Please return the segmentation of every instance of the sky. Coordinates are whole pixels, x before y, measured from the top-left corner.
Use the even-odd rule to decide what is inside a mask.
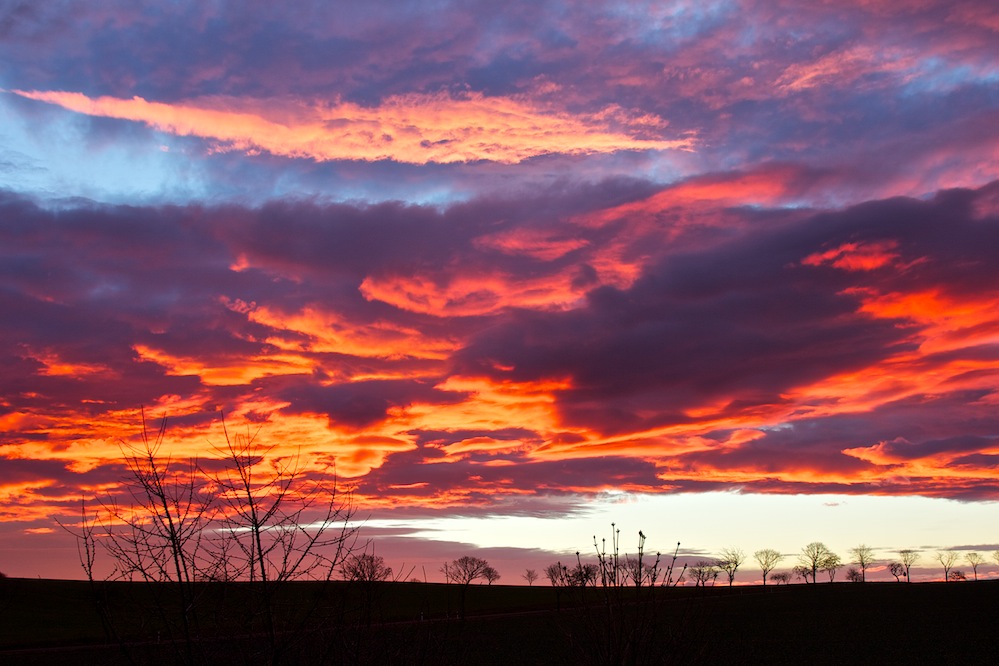
[[[467,553],[487,556],[509,584],[525,569],[593,553],[593,540],[620,528],[625,551],[643,529],[650,548],[708,558],[728,546],[796,553],[810,541],[822,540],[848,560],[848,548],[867,542],[883,562],[901,547],[923,551],[921,577],[938,576],[931,555],[943,547],[987,553],[999,548],[999,26],[999,7],[991,0],[748,0],[653,2],[58,2],[0,1],[0,571],[16,576],[81,577],[76,546],[57,521],[72,525],[82,498],[120,494],[126,470],[121,452],[148,420],[168,419],[166,453],[175,459],[212,457],[226,426],[259,435],[280,458],[299,451],[313,475],[335,463],[338,485],[351,493],[364,540],[395,567],[436,580],[440,563]],[[760,578],[749,563],[738,581]]]

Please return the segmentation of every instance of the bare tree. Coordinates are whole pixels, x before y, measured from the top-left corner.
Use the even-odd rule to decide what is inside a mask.
[[[546,567],[544,571],[545,576],[553,587],[565,587],[569,585],[568,578],[568,568],[560,562],[556,562]]]
[[[336,490],[336,471],[328,467],[320,477],[309,477],[299,451],[290,456],[276,456],[276,446],[261,446],[252,435],[230,437],[226,430],[225,445],[216,449],[228,463],[214,478],[223,510],[222,531],[227,541],[235,546],[235,552],[228,552],[230,567],[234,562],[240,575],[262,582],[312,578],[331,579],[336,568],[349,554],[356,530],[345,527],[353,512]]]
[[[590,563],[577,562],[576,566],[568,570],[568,582],[570,586],[577,587],[595,586],[599,576],[599,569],[597,565]]]
[[[902,563],[898,562],[891,562],[888,566],[888,572],[896,578],[896,582],[900,582],[901,576],[905,574],[905,568]]]
[[[691,578],[694,582],[696,587],[704,587],[710,582],[713,584],[720,572],[715,563],[707,560],[700,560],[687,569]]]
[[[444,563],[441,570],[447,580],[464,586],[470,585],[474,580],[485,577],[487,569],[491,568],[488,562],[481,558],[465,555],[448,563]]]
[[[966,560],[973,569],[974,580],[978,581],[977,572],[978,567],[984,563],[984,558],[980,553],[973,551],[966,554]]]
[[[999,550],[996,550],[992,552],[992,557],[995,562],[999,565]]]
[[[776,572],[770,575],[770,579],[778,585],[782,584],[789,584],[792,578],[791,573],[787,572]]]
[[[179,461],[160,455],[165,440],[166,420],[162,420],[156,435],[150,436],[143,413],[140,444],[131,444],[121,440],[119,445],[128,473],[123,482],[124,492],[102,498],[98,512],[89,514],[85,500],[81,500],[81,524],[77,536],[81,564],[94,590],[98,548],[110,559],[111,570],[107,580],[141,580],[157,583],[172,583],[168,588],[173,594],[157,598],[158,616],[166,621],[160,627],[175,650],[177,662],[191,664],[197,662],[195,650],[199,633],[198,579],[211,577],[214,566],[205,553],[205,544],[216,502],[216,494],[198,469],[197,460]],[[115,634],[114,621],[104,606],[101,618],[110,634]]]
[[[834,582],[838,569],[842,567],[842,561],[839,555],[831,553],[821,561],[821,570],[828,575],[830,583]]]
[[[920,558],[920,554],[916,551],[911,549],[903,549],[899,551],[900,562],[904,570],[906,581],[911,583],[911,568],[917,563]]]
[[[807,566],[799,564],[792,568],[791,573],[794,577],[803,579],[806,584],[811,581],[814,582],[814,574],[812,569]]]
[[[854,567],[850,567],[847,571],[846,576],[847,581],[860,583],[861,582],[865,582],[865,580],[862,572]]]
[[[636,586],[649,585],[654,585],[657,581],[661,572],[659,568],[659,553],[653,562],[644,561],[639,558],[633,558],[629,556],[624,559],[623,567],[626,579],[632,581]]]
[[[368,553],[362,553],[349,555],[341,565],[340,569],[344,580],[365,582],[384,581],[389,579],[392,575],[392,568],[387,566],[383,557]]]
[[[767,548],[756,551],[753,556],[762,571],[763,585],[765,586],[768,575],[777,565],[783,559],[783,555],[774,549]]]
[[[533,586],[534,581],[538,580],[539,576],[536,570],[528,568],[521,577],[528,582],[529,586]]]
[[[830,549],[822,542],[811,542],[804,547],[799,555],[799,561],[800,565],[809,569],[812,583],[816,582],[816,575],[819,570],[826,570],[826,566],[834,555]],[[807,576],[804,580],[808,581]]]
[[[853,562],[857,564],[860,568],[861,582],[866,582],[866,569],[874,563],[873,557],[874,553],[873,548],[865,544],[861,544],[849,550],[853,558]]]
[[[569,572],[568,568],[560,562],[556,562],[547,566],[544,570],[544,575],[550,582],[551,586],[555,589],[556,599],[556,610],[560,612],[563,589],[569,586]]]
[[[256,582],[256,602],[261,608],[265,634],[276,656],[290,643],[290,637],[280,635],[275,622],[275,607],[278,591],[286,582],[303,578],[330,581],[340,564],[350,555],[355,543],[356,528],[348,526],[354,510],[337,491],[335,470],[328,467],[319,475],[309,475],[299,450],[289,456],[279,456],[276,447],[262,445],[255,439],[258,432],[230,436],[223,419],[225,444],[215,449],[228,463],[213,476],[221,512],[214,538],[208,540],[217,562],[224,562],[225,575]]]
[[[960,570],[954,570],[950,572],[948,579],[950,581],[954,581],[958,582],[968,580],[964,572]]]
[[[627,555],[624,556],[620,565],[621,571],[621,578],[623,583],[632,582],[637,586],[641,586],[645,579],[645,570],[646,568],[640,560]]]
[[[958,559],[958,552],[950,550],[946,550],[944,551],[939,551],[934,555],[934,559],[942,566],[944,573],[944,581],[950,581],[950,571]]]
[[[497,570],[491,566],[488,566],[483,572],[482,577],[487,580],[487,584],[490,585],[494,582],[498,580],[501,576]]]
[[[77,534],[82,567],[93,584],[98,551],[108,556],[111,564],[108,580],[141,580],[172,585],[158,588],[157,617],[181,663],[197,662],[196,649],[203,648],[202,625],[208,612],[202,602],[207,590],[202,581],[249,581],[243,601],[241,629],[262,635],[253,649],[266,650],[275,661],[294,639],[284,628],[279,634],[274,602],[278,584],[301,577],[328,581],[353,548],[356,527],[348,527],[353,512],[349,499],[338,492],[335,473],[307,474],[298,455],[278,456],[274,447],[261,446],[252,435],[230,437],[222,420],[225,444],[214,449],[220,457],[209,462],[210,472],[195,459],[175,459],[165,453],[166,419],[162,420],[156,436],[150,436],[143,413],[140,444],[119,443],[128,472],[122,493],[107,496],[93,515],[82,502],[82,521]]]
[[[733,584],[736,573],[738,569],[745,560],[745,554],[741,549],[734,547],[727,547],[722,550],[720,558],[718,559],[717,566],[726,573],[729,587]]]
[[[486,578],[487,572],[492,568],[486,560],[472,556],[467,555],[443,564],[441,571],[448,583],[456,583],[460,585],[460,613],[463,618],[465,614],[467,589],[475,579]]]

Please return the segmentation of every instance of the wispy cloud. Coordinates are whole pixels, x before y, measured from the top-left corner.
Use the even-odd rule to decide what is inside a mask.
[[[215,100],[187,103],[150,102],[140,98],[88,97],[80,93],[47,91],[13,91],[22,97],[54,104],[78,113],[141,122],[163,132],[215,140],[212,150],[257,153],[264,151],[279,156],[326,161],[332,160],[393,161],[415,164],[490,161],[512,165],[540,155],[612,153],[617,151],[691,149],[693,139],[646,139],[609,128],[608,118],[616,116],[618,124],[647,134],[650,127],[660,134],[665,121],[643,114],[632,118],[619,109],[578,115],[543,108],[523,100],[470,93],[456,97],[449,94],[391,96],[372,108],[346,102],[310,106],[251,103],[239,100]]]

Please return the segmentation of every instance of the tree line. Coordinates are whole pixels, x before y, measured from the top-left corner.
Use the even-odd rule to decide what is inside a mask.
[[[550,564],[541,573],[529,567],[520,576],[530,587],[543,576],[554,587],[621,586],[672,586],[691,583],[695,586],[715,585],[721,577],[731,587],[749,558],[741,548],[725,547],[716,558],[701,558],[689,563],[679,563],[679,542],[666,565],[660,552],[651,557],[643,551],[645,536],[640,530],[637,555],[621,554],[619,544],[619,532],[611,524],[614,534],[611,552],[597,546],[596,561],[584,561],[580,553],[575,553],[575,563],[564,564],[561,560]],[[846,568],[845,581],[861,583],[867,582],[867,572],[879,563],[871,546],[863,544],[848,549],[849,557],[846,561],[822,542],[817,541],[808,543],[795,555],[787,555],[771,548],[759,549],[751,555],[761,575],[762,584],[789,584],[797,579],[809,585],[818,582],[823,575],[829,582],[835,582],[840,571]],[[492,583],[501,576],[486,560],[468,555],[444,564],[441,570],[447,583],[458,583],[466,586],[479,579]],[[884,562],[885,568],[898,582],[911,582],[911,569],[920,562],[923,554],[913,549],[901,549],[896,552],[897,558]],[[968,572],[955,568],[962,559],[960,552],[953,550],[939,550],[931,558],[942,568],[944,581],[951,582],[969,580]],[[985,556],[975,550],[964,554],[963,561],[970,567],[972,580],[978,581],[979,570],[986,562]],[[795,564],[787,571],[775,571],[779,564],[790,557],[795,557]],[[991,553],[992,558],[999,566],[999,549]]]

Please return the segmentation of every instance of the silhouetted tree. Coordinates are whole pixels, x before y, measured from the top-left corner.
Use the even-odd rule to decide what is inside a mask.
[[[783,558],[783,555],[774,549],[767,548],[756,551],[753,556],[755,560],[758,564],[762,572],[763,584],[765,586],[768,575]]]
[[[691,578],[694,582],[696,587],[703,587],[707,585],[709,581],[713,584],[720,572],[715,563],[707,560],[700,560],[687,569]]]
[[[745,560],[745,554],[741,549],[734,547],[728,547],[723,549],[716,565],[727,574],[728,584],[731,587],[738,569]]]
[[[903,549],[899,551],[900,562],[904,569],[906,581],[911,583],[911,578],[910,574],[912,566],[916,564],[920,558],[920,554],[916,551],[911,549]]]
[[[873,555],[874,551],[869,545],[861,544],[849,550],[853,558],[853,562],[860,566],[861,582],[866,582],[866,569],[874,563]]]
[[[779,585],[783,583],[784,584],[789,584],[792,578],[791,573],[787,572],[776,572],[770,575],[770,579]]]
[[[826,570],[833,563],[832,558],[835,558],[836,565],[839,566],[839,559],[823,542],[811,542],[804,547],[799,555],[799,561],[800,565],[809,569],[811,582],[816,582],[816,575],[819,570]],[[806,583],[809,577],[805,577]],[[836,571],[833,571],[833,577]]]
[[[488,566],[483,572],[482,576],[487,580],[487,584],[490,585],[494,582],[498,580],[501,576],[497,570],[491,566]]]
[[[905,575],[905,568],[902,563],[898,562],[891,562],[888,566],[888,572],[896,578],[896,582],[900,582],[901,576]]]
[[[846,577],[847,581],[856,583],[865,582],[865,580],[862,572],[854,567],[850,567],[846,573]]]
[[[208,612],[202,602],[206,593],[201,581],[246,581],[252,584],[243,600],[244,629],[260,636],[251,649],[275,662],[292,643],[296,633],[278,629],[274,599],[285,582],[300,578],[329,581],[353,548],[356,527],[350,527],[353,511],[349,499],[337,490],[336,474],[307,472],[299,454],[278,455],[275,446],[262,446],[253,434],[230,436],[222,419],[225,443],[214,448],[218,457],[202,466],[196,459],[175,459],[163,453],[167,422],[164,418],[155,437],[148,432],[143,412],[140,444],[119,443],[128,474],[124,482],[125,492],[101,499],[99,511],[91,513],[82,501],[81,522],[74,532],[78,539],[81,564],[93,584],[98,550],[109,558],[111,566],[107,580],[140,580],[171,585],[157,587],[157,620],[175,649],[178,662],[195,663],[204,644],[201,639]],[[302,607],[303,618],[315,609]],[[105,627],[114,624],[108,615]]]
[[[550,582],[551,586],[555,589],[556,599],[556,610],[561,611],[561,600],[563,588],[568,587],[568,568],[559,562],[557,562],[547,566],[544,571],[544,575]]]
[[[973,569],[974,579],[976,582],[978,579],[977,574],[977,570],[980,565],[984,563],[984,558],[980,553],[973,551],[966,554],[966,560]]]
[[[939,551],[934,555],[934,559],[942,566],[944,573],[944,580],[949,581],[950,570],[957,561],[959,556],[957,552],[950,550],[946,550],[944,551]]]
[[[344,580],[370,582],[388,580],[392,575],[392,568],[387,566],[383,557],[368,553],[361,553],[348,556],[340,567]]]
[[[623,565],[627,579],[637,586],[648,585],[655,585],[660,575],[659,562],[659,553],[653,562],[644,562],[640,559],[636,558],[626,557]]]
[[[553,587],[564,587],[569,585],[568,580],[568,568],[559,562],[548,565],[543,572],[545,576],[550,582]]]
[[[440,571],[444,574],[447,581],[459,584],[465,586],[470,585],[474,580],[485,577],[487,570],[491,568],[488,562],[481,558],[466,555],[457,559],[444,563]]]
[[[838,569],[842,567],[842,562],[839,555],[831,553],[821,562],[821,570],[829,576],[829,582],[834,582]]]
[[[443,564],[441,571],[448,583],[455,583],[460,585],[460,612],[463,618],[465,614],[467,589],[473,581],[482,578],[486,578],[487,571],[492,568],[486,560],[472,556],[466,555],[459,558]]]
[[[803,579],[806,584],[810,582],[810,578],[814,582],[814,574],[812,568],[800,564],[793,567],[792,572],[793,576],[799,578]]]
[[[568,570],[568,577],[569,585],[577,587],[595,586],[597,582],[599,574],[598,566],[594,564],[577,562],[577,566]]]
[[[964,572],[960,570],[954,570],[950,572],[947,580],[952,581],[958,582],[968,580]]]
[[[646,578],[646,569],[648,568],[637,559],[626,555],[621,566],[623,574],[623,582],[630,582],[638,586],[642,585]]]
[[[532,586],[534,581],[538,580],[539,576],[536,570],[528,568],[521,577],[528,582],[529,586]]]

